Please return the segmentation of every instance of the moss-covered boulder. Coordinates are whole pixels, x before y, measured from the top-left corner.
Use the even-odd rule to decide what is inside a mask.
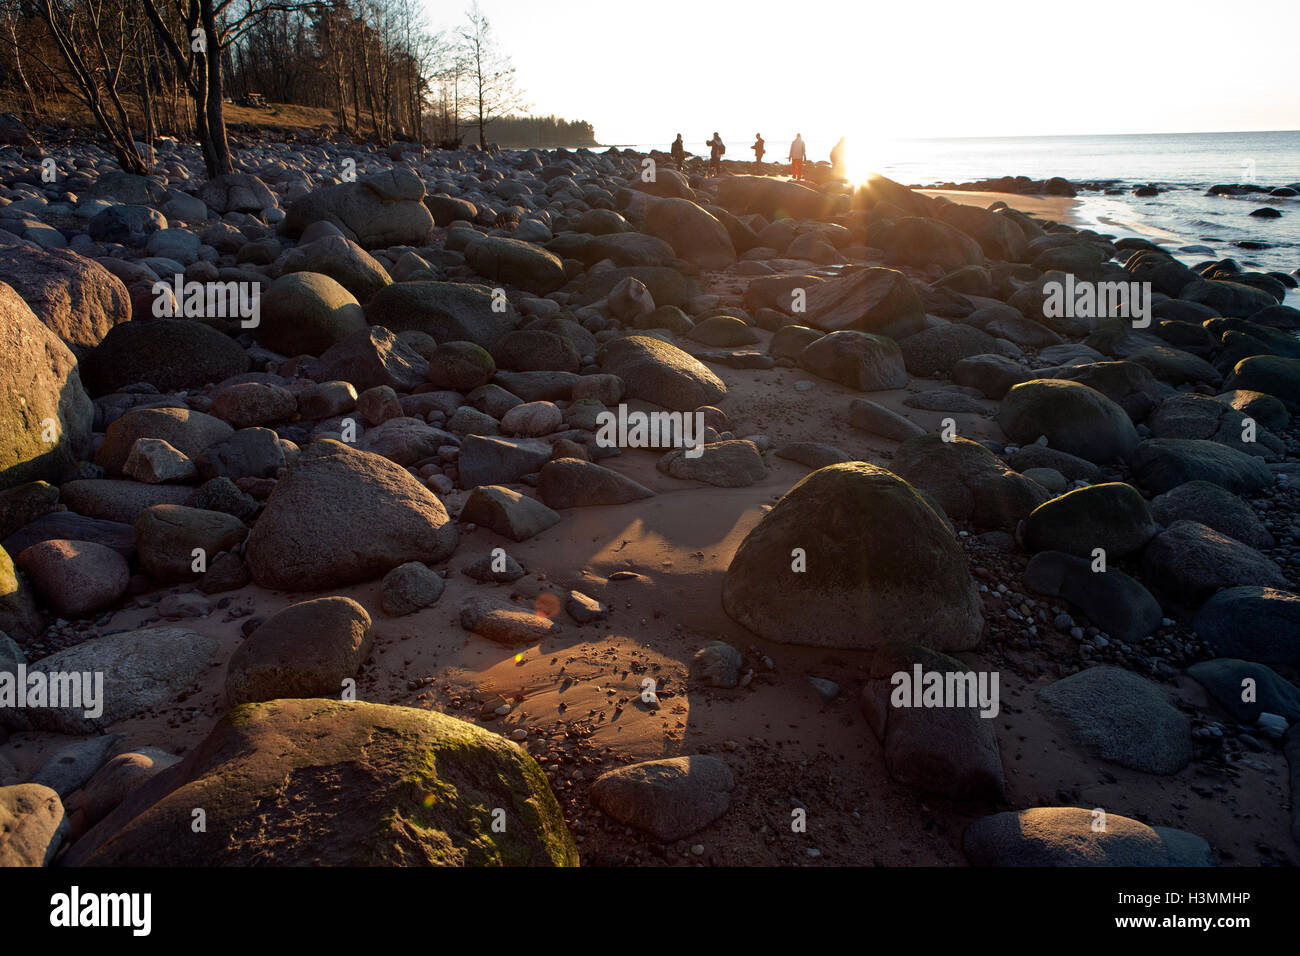
[[[284,275],[270,284],[261,297],[260,325],[254,333],[264,347],[285,355],[318,355],[367,325],[363,310],[351,292],[330,276],[314,272],[300,271]]]
[[[28,641],[43,629],[43,623],[31,591],[24,579],[20,576],[8,551],[0,546],[0,632],[4,632],[20,643]]]
[[[183,762],[155,776],[78,842],[64,862],[72,866],[274,866],[577,865],[578,852],[543,773],[531,756],[501,736],[437,712],[360,702],[302,698],[244,705],[233,709]],[[203,809],[207,828],[193,832],[194,809]]]
[[[963,551],[945,522],[910,484],[885,469],[863,462],[848,462],[818,469],[794,486],[745,538],[728,568],[721,593],[725,613],[758,635],[780,643],[846,648],[868,648],[895,641],[915,643],[941,650],[961,650],[977,645],[983,625],[981,603]]]
[[[428,382],[438,387],[468,392],[488,383],[497,369],[491,353],[474,342],[460,341],[449,341],[438,345],[429,358]]]
[[[1057,550],[1088,558],[1095,548],[1103,548],[1109,557],[1119,557],[1139,551],[1158,531],[1145,499],[1133,486],[1120,482],[1109,482],[1077,489],[1043,503],[1029,515],[1024,528],[1024,543],[1030,551]]]
[[[1234,367],[1233,372],[1224,385],[1224,389],[1257,391],[1275,397],[1284,403],[1288,410],[1294,412],[1300,409],[1300,359],[1269,355],[1257,355],[1243,359]]]
[[[1035,481],[1011,469],[987,448],[977,442],[958,437],[946,441],[938,434],[925,434],[909,438],[900,445],[893,466],[895,473],[932,496],[953,520],[969,520],[981,527],[1011,529],[1050,497],[1050,493]]]
[[[1044,435],[1051,447],[1093,462],[1106,462],[1127,457],[1137,446],[1139,437],[1131,420],[1123,409],[1100,392],[1080,383],[1057,379],[1036,379],[1015,386],[1007,392],[997,416],[997,423],[1009,439],[1020,444],[1032,443]]]
[[[495,236],[483,236],[475,239],[465,249],[466,263],[477,273],[492,281],[503,282],[539,295],[545,295],[558,289],[566,281],[563,262],[554,253],[525,241]]]
[[[0,489],[36,480],[61,481],[88,449],[94,410],[78,376],[76,358],[56,334],[44,325],[12,288],[0,282],[0,354],[5,372],[0,377]]]

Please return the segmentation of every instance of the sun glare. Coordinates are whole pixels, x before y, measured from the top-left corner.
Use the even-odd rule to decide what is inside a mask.
[[[872,137],[866,134],[850,134],[845,137],[844,150],[844,164],[848,181],[855,186],[865,182],[878,168],[879,157],[873,154]]]

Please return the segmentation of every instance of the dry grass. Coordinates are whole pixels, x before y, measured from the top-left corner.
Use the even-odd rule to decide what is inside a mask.
[[[336,127],[336,117],[333,110],[292,104],[268,104],[267,108],[254,108],[239,106],[228,102],[223,109],[227,125],[249,125],[266,129],[313,130],[326,125]],[[40,100],[44,122],[69,129],[93,130],[96,123],[89,111],[73,97],[57,95]],[[8,111],[22,115],[27,107],[21,98],[10,95],[0,95],[0,112]],[[125,96],[123,100],[138,135],[143,127],[136,97]]]

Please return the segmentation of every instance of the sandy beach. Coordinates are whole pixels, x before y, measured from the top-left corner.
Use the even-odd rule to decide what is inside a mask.
[[[918,194],[934,197],[942,197],[953,202],[987,208],[993,203],[1002,202],[1029,215],[1071,225],[1078,225],[1071,214],[1080,204],[1078,199],[1060,196],[1033,196],[1011,193],[979,191],[917,189]]]

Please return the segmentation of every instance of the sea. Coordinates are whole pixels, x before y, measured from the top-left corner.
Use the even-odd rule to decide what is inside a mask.
[[[1160,243],[1189,265],[1210,259],[1233,258],[1245,268],[1290,273],[1300,268],[1300,197],[1284,198],[1261,194],[1206,196],[1210,185],[1252,183],[1270,188],[1289,185],[1300,191],[1300,131],[1024,137],[883,139],[861,144],[848,140],[850,170],[869,170],[911,186],[930,186],[1022,175],[1040,181],[1057,175],[1073,182],[1105,183],[1119,194],[1107,195],[1105,190],[1081,191],[1069,224],[1119,236],[1140,236]],[[753,134],[725,136],[727,160],[752,160]],[[826,160],[836,138],[806,137],[810,160]],[[767,135],[767,161],[785,159],[789,140]],[[1269,205],[1283,213],[1276,219],[1250,217],[1251,211]],[[1153,198],[1138,198],[1132,192],[1140,185],[1154,185],[1160,192]],[[638,151],[668,148],[669,142],[634,145]],[[707,151],[702,142],[686,144],[689,151],[704,155]],[[1242,249],[1237,242],[1265,243],[1266,249]],[[1300,307],[1300,297],[1294,289],[1286,298],[1289,305]],[[862,151],[862,161],[854,162],[857,149]],[[1199,247],[1188,253],[1181,247]]]

